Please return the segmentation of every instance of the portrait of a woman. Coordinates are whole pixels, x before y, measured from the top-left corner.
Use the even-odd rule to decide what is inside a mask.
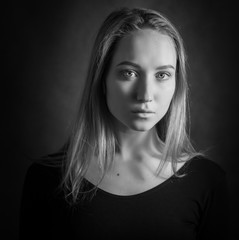
[[[223,169],[200,152],[195,150],[187,132],[188,122],[188,84],[186,64],[187,60],[183,40],[179,32],[171,21],[162,12],[147,8],[127,8],[123,7],[114,10],[106,16],[99,30],[94,43],[80,105],[69,137],[63,148],[55,154],[50,154],[31,164],[26,175],[22,197],[20,231],[20,239],[181,239],[203,239],[227,239],[227,228],[226,175]]]

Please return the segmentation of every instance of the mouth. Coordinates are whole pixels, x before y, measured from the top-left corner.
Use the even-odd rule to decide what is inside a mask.
[[[155,114],[155,112],[150,110],[144,109],[136,109],[131,111],[133,112],[131,113],[137,113],[150,114]]]
[[[131,111],[134,116],[144,119],[147,119],[153,116],[155,113],[154,111],[146,109],[135,109]]]

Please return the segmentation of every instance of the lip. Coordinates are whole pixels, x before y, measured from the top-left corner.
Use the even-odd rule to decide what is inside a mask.
[[[131,111],[133,112],[131,113],[135,113],[138,114],[136,113],[150,114],[154,114],[155,112],[151,110],[145,109],[135,109]]]
[[[155,113],[154,112],[150,112],[142,111],[144,112],[140,111],[142,112],[132,112],[134,116],[142,119],[147,119],[152,117]]]
[[[156,113],[153,111],[148,109],[144,109],[138,108],[140,109],[135,109],[131,111],[133,115],[139,118],[146,119],[151,117]]]

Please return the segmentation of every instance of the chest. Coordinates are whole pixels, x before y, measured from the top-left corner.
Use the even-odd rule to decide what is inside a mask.
[[[158,162],[156,162],[149,167],[143,166],[143,167],[136,163],[132,161],[131,163],[117,164],[111,169],[106,174],[99,184],[98,187],[106,192],[117,195],[121,195],[124,196],[137,194],[142,193],[156,187],[156,186],[160,185],[169,179],[173,174],[172,167],[171,169],[171,164],[166,164],[160,174],[156,174],[156,170],[158,166]],[[99,182],[100,174],[96,166],[91,166],[88,171],[86,177],[87,180],[95,185]]]
[[[86,204],[75,211],[71,219],[71,226],[75,235],[80,235],[83,231],[86,235],[88,234],[92,235],[91,237],[101,236],[105,239],[125,239],[126,236],[135,239],[154,239],[158,237],[162,239],[178,239],[178,235],[186,239],[194,239],[196,230],[199,222],[199,211],[198,207],[193,200],[182,195],[176,195],[177,190],[174,195],[169,191],[170,181],[159,187],[152,189],[145,193],[132,196],[115,196],[101,190],[98,191],[92,201],[88,204]]]
[[[129,196],[142,193],[154,188],[160,185],[166,181],[168,179],[160,177],[151,175],[146,178],[141,178],[143,179],[133,177],[128,175],[125,176],[118,176],[106,178],[100,183],[99,188],[104,191],[109,193],[112,194],[120,196]]]

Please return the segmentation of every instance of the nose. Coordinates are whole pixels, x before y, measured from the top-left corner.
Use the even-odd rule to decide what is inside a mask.
[[[150,81],[150,78],[145,76],[144,78],[139,79],[139,81],[137,87],[137,95],[136,97],[137,101],[142,102],[152,102],[153,98],[153,90],[152,81]]]

